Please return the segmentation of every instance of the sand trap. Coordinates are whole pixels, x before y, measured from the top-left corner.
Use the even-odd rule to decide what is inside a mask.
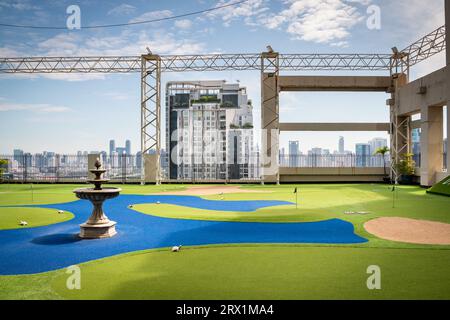
[[[450,245],[450,224],[445,223],[394,217],[388,217],[384,218],[379,218],[368,221],[364,224],[364,228],[370,233],[380,238],[388,240],[418,244],[427,244]]]
[[[158,193],[158,194],[175,195],[211,195],[224,193],[266,193],[269,191],[257,190],[248,190],[242,189],[237,186],[225,186],[220,185],[216,186],[193,186],[189,187],[185,190],[177,191],[170,191]]]

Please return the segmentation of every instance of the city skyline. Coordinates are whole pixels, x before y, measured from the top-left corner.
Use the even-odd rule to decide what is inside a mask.
[[[62,154],[75,155],[80,153],[84,154],[95,153],[106,153],[110,155],[111,145],[111,141],[117,141],[114,139],[109,139],[109,145],[107,148],[96,150],[79,150],[72,152],[68,153],[55,151],[44,150],[36,152],[32,152],[26,149],[18,147],[14,148],[12,153],[5,153],[5,155],[10,154],[14,154],[14,150],[19,150],[25,153],[37,154],[42,153],[49,153]],[[290,140],[287,148],[283,147],[285,146],[280,147],[280,153],[284,150],[289,150],[289,144],[292,142],[298,142],[298,150],[299,154],[306,154],[310,151],[316,149],[324,150],[328,150],[332,153],[339,153],[339,141],[338,143],[338,147],[335,149],[317,145],[312,147],[309,149],[303,149],[299,146],[303,145],[297,140]],[[140,150],[128,152],[125,153],[126,147],[116,147],[115,145],[114,149],[118,149],[125,152],[122,153],[133,155],[140,154]],[[351,152],[356,153],[356,145],[362,143],[369,143],[370,141],[365,142],[361,141],[356,143],[353,148],[345,148],[344,153]],[[388,145],[388,139],[376,137],[371,140],[381,139],[386,142],[387,147]],[[129,142],[132,147],[133,143],[128,139],[126,139],[125,142]],[[257,142],[254,146],[255,150],[258,145]],[[162,151],[165,151],[165,148],[161,148]],[[338,136],[339,139],[343,136]]]
[[[389,53],[393,43],[401,48],[443,24],[443,5],[439,2],[427,3],[415,0],[413,5],[395,1],[377,0],[383,15],[383,23],[380,30],[371,30],[365,27],[367,6],[375,1],[339,1],[335,3],[351,15],[334,27],[315,19],[323,14],[320,7],[311,17],[310,22],[320,28],[321,32],[296,28],[299,15],[283,23],[256,17],[270,13],[283,14],[292,8],[292,1],[253,1],[250,6],[242,5],[227,9],[225,15],[211,14],[188,19],[181,25],[173,21],[162,21],[149,27],[143,26],[105,30],[101,38],[94,30],[67,31],[45,31],[37,33],[21,32],[13,36],[8,30],[1,30],[0,56],[27,56],[26,46],[34,48],[33,55],[42,56],[113,55],[138,55],[146,52],[147,45],[156,54],[180,54],[254,52],[262,52],[268,44],[281,53],[337,53],[360,52]],[[136,153],[140,144],[140,103],[139,74],[100,75],[96,74],[51,74],[47,75],[25,75],[0,78],[0,133],[3,138],[0,153],[7,153],[16,147],[35,153],[45,149],[54,150],[60,153],[70,153],[76,150],[95,150],[109,138],[109,129],[114,127],[117,141],[128,139],[133,143],[132,153]],[[323,121],[372,122],[389,122],[388,108],[384,104],[389,95],[374,93],[355,93],[350,96],[342,93],[287,93],[280,94],[281,121],[289,120],[315,122],[322,116],[330,117]],[[132,13],[116,10],[122,3],[114,0],[102,5],[86,2],[81,7],[84,24],[95,20],[99,23],[137,19],[142,15],[159,15],[165,10],[188,11],[193,7],[206,6],[195,0],[176,2],[148,2],[137,5]],[[247,88],[249,97],[253,101],[255,119],[260,119],[260,72],[212,72],[206,73],[162,74],[162,97],[167,81],[221,79],[233,82],[238,81]],[[3,8],[5,23],[17,21],[40,24],[38,12],[52,17],[54,23],[64,24],[66,17],[64,4],[55,2],[38,3],[31,9]],[[326,140],[327,134],[300,133],[281,137],[281,144],[286,146],[289,140],[301,140],[307,150],[314,146],[331,149],[335,142]],[[441,53],[413,69],[411,80],[427,71],[438,69],[446,63]],[[364,134],[364,141],[373,138],[369,133],[345,133],[347,144],[352,146]],[[260,121],[255,121],[255,133],[260,128]],[[422,25],[410,23],[419,20],[427,22]],[[408,13],[399,17],[395,12]],[[161,131],[166,129],[162,119]],[[166,142],[163,134],[161,144]],[[116,11],[116,16],[107,14]],[[96,121],[106,117],[107,121]]]

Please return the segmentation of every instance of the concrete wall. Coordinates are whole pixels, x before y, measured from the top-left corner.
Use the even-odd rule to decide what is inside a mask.
[[[422,78],[418,79],[403,86],[398,89],[397,101],[399,109],[399,115],[408,115],[420,112],[421,106],[428,105],[426,106],[446,105],[448,100],[450,100],[450,92],[447,88],[447,75],[448,71],[447,68],[443,68],[428,75]],[[420,89],[421,87],[426,88],[426,92],[421,94]]]
[[[282,167],[280,170],[280,181],[283,182],[382,182],[384,176],[383,168],[286,168]]]
[[[159,159],[158,160],[159,157],[155,154],[144,154],[143,160],[144,160],[145,183],[156,183],[157,181],[157,166]]]
[[[364,91],[387,92],[391,85],[391,77],[375,76],[279,76],[279,82],[280,90],[283,91]]]
[[[334,132],[339,131],[375,131],[379,132],[383,131],[390,132],[390,123],[279,123],[280,131],[322,131],[320,132],[330,131]]]

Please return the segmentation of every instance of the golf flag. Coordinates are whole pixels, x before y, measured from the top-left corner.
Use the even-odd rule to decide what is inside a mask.
[[[297,196],[295,196],[296,200],[296,210],[298,207],[298,197],[297,186],[294,190],[294,194]]]

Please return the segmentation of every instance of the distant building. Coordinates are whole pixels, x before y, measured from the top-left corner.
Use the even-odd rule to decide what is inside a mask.
[[[387,139],[383,138],[375,138],[369,141],[370,148],[369,153],[370,156],[371,156],[375,154],[378,149],[385,147],[387,147]],[[370,160],[371,161],[370,165],[374,167],[382,167],[383,165],[383,160],[381,156],[378,156],[374,157],[370,157]]]
[[[345,146],[344,137],[342,136],[339,137],[338,149],[338,153],[341,154],[341,155],[345,153]]]
[[[129,155],[131,155],[131,144],[130,140],[126,140],[125,145],[126,154]]]
[[[238,84],[228,84],[224,81],[194,81],[192,82],[168,82],[166,90],[166,142],[168,175],[170,179],[232,179],[255,177],[256,170],[253,142],[253,123],[252,106],[247,97],[246,89]]]
[[[370,154],[374,154],[379,148],[382,148],[387,146],[387,139],[383,138],[375,138],[369,141],[370,149]]]
[[[23,166],[24,162],[24,154],[23,150],[19,149],[14,149],[13,152],[13,159],[21,166]]]
[[[359,167],[365,167],[369,166],[370,156],[371,155],[370,150],[371,149],[370,144],[366,143],[357,143],[356,146],[355,150],[356,156],[356,166]]]
[[[300,162],[299,155],[299,141],[289,141],[289,167],[299,167]]]
[[[111,156],[113,153],[114,152],[116,151],[116,147],[115,140],[110,140],[109,145],[109,155]]]
[[[418,167],[420,165],[421,150],[420,139],[421,132],[420,128],[415,128],[417,129],[413,129],[411,133],[412,135],[412,147],[413,159]]]

